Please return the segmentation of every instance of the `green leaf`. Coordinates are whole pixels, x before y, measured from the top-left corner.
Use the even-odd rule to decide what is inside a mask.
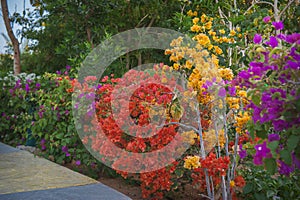
[[[273,174],[271,175],[275,174],[277,167],[276,160],[273,158],[267,158],[264,160],[265,166],[267,171],[271,173],[269,174]]]
[[[256,135],[261,138],[263,139],[267,138],[267,132],[264,130],[258,130],[260,131],[256,131]]]
[[[250,133],[250,136],[253,140],[255,135],[254,132],[254,124],[252,120],[250,120],[247,125],[249,133]]]
[[[63,139],[64,137],[64,133],[60,133],[55,135],[57,139]]]
[[[259,105],[261,100],[261,94],[256,94],[258,93],[254,94],[253,94],[251,98],[253,103],[256,105]]]
[[[266,198],[266,196],[262,193],[255,193],[254,196],[256,200],[265,200]]]
[[[276,195],[276,194],[277,193],[272,190],[268,190],[267,193],[267,198],[268,198],[272,197]]]
[[[243,188],[243,192],[244,194],[248,194],[248,193],[252,192],[253,188],[253,184],[251,183],[247,183],[245,187]]]
[[[267,147],[268,145],[268,149],[269,148],[272,150],[276,150],[279,144],[279,141],[273,141],[269,143],[268,143]]]
[[[273,156],[274,157],[276,157],[277,154],[276,149],[278,148],[279,142],[280,141],[274,141],[267,144],[267,145],[269,149],[270,149]]]
[[[286,164],[291,165],[292,161],[291,152],[285,149],[281,151],[280,150],[280,155],[283,160]]]
[[[177,169],[176,168],[175,173],[177,177],[177,178],[181,178],[183,175],[184,171],[181,169]]]
[[[287,142],[287,146],[288,150],[292,151],[293,150],[297,147],[297,145],[299,142],[300,137],[296,135],[292,135],[288,138]]]

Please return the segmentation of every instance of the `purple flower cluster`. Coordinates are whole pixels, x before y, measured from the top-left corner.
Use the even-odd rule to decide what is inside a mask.
[[[282,21],[277,21],[279,22],[272,22],[272,24],[275,28],[277,30],[282,30],[284,27],[284,25]]]
[[[300,169],[300,160],[296,157],[294,153],[292,153],[292,165],[289,165],[285,163],[285,162],[281,160],[277,160],[278,166],[279,166],[278,169],[279,173],[286,176],[287,176],[291,175],[289,174],[295,171],[295,169]]]
[[[300,40],[300,33],[294,33],[289,35],[281,34],[276,36],[272,36],[263,44],[261,35],[257,34],[254,37],[253,42],[262,45],[265,50],[256,54],[253,60],[249,65],[249,69],[240,71],[237,76],[232,82],[233,86],[239,86],[251,89],[260,90],[260,103],[251,102],[247,108],[252,109],[253,113],[252,117],[254,122],[267,123],[271,123],[275,131],[282,131],[294,126],[300,126],[300,114],[294,110],[295,106],[295,102],[299,101],[300,95],[296,88],[295,82],[299,82],[300,58],[299,48]],[[273,22],[272,24],[276,30],[283,30],[283,22]],[[272,50],[276,47],[279,47],[279,43],[281,48],[285,48],[284,52],[278,53]],[[288,118],[282,117],[288,112],[293,112],[296,114]],[[267,18],[263,20],[267,23],[271,19]],[[272,74],[271,82],[271,84],[269,78]]]
[[[266,24],[267,23],[271,20],[271,17],[269,16],[267,16],[263,18],[263,20]]]
[[[232,82],[233,85],[240,85],[245,86],[248,88],[254,88],[256,87],[256,83],[255,85],[254,81],[259,80],[261,80],[263,76],[265,76],[268,71],[271,70],[276,70],[277,68],[277,66],[270,65],[266,65],[262,62],[256,61],[252,61],[251,63],[250,61],[249,68],[246,70],[240,71],[237,76]]]
[[[270,149],[267,146],[266,140],[263,144],[258,144],[255,146],[256,152],[255,157],[254,155],[253,163],[256,165],[262,165],[263,163],[263,159],[266,158],[271,158],[272,156]]]
[[[257,44],[261,43],[262,39],[261,35],[259,34],[255,34],[253,40],[254,43]]]
[[[278,141],[280,140],[280,135],[278,134],[269,134],[268,136],[268,140],[269,142]]]
[[[266,91],[262,92],[261,101],[260,105],[256,105],[252,103],[248,106],[253,110],[253,114],[252,116],[253,120],[255,123],[259,121],[261,123],[271,122],[273,125],[275,131],[281,131],[291,126],[293,122],[288,122],[282,119],[281,120],[282,113],[285,109],[286,105],[285,100],[287,95],[285,91],[283,89],[279,88],[272,88],[268,91]]]
[[[280,160],[277,160],[278,165],[279,165],[278,169],[279,173],[284,175],[289,176],[291,172],[295,171],[294,170],[294,169],[293,167],[288,165],[284,162]]]
[[[242,144],[240,144],[239,147],[239,152],[238,152],[241,159],[244,159],[247,155],[247,151],[244,149],[243,148]]]
[[[33,94],[38,90],[39,90],[41,86],[38,82],[34,84],[34,81],[30,79],[26,79],[28,80],[22,82],[21,78],[20,80],[19,78],[15,83],[14,87],[9,89],[8,92],[9,90],[10,95],[14,97],[17,96],[22,99],[23,99],[25,94],[22,93],[22,91],[25,91],[26,93],[26,95]]]
[[[71,156],[71,155],[68,150],[68,147],[67,146],[63,146],[62,149],[63,153],[64,152],[66,156],[67,157]]]
[[[46,140],[43,138],[40,142],[42,152],[43,151],[47,150],[46,149],[46,144],[45,146]]]

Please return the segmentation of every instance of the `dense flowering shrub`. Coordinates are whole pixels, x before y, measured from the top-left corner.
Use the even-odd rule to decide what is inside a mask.
[[[55,74],[46,73],[41,76],[35,76],[35,74],[21,74],[17,76],[10,74],[1,79],[1,99],[5,102],[1,110],[1,121],[5,122],[1,124],[1,141],[14,145],[26,144],[29,139],[35,139],[37,148],[40,148],[42,155],[58,163],[62,164],[71,162],[78,166],[83,165],[88,166],[95,165],[96,161],[83,146],[78,136],[73,122],[71,98],[71,93],[68,93],[71,87],[70,82],[72,80],[68,75],[72,73],[69,65],[64,72],[58,72]]]
[[[27,130],[22,124],[31,123],[31,115],[29,115],[33,113],[33,106],[31,100],[33,93],[40,89],[41,85],[37,81],[41,78],[34,74],[30,74],[22,73],[16,76],[9,72],[8,74],[0,79],[0,85],[1,89],[0,96],[2,104],[0,105],[1,115],[0,117],[2,122],[0,126],[0,140],[9,143],[13,145],[24,143],[27,139]]]
[[[85,125],[81,128],[84,133],[81,137],[83,143],[90,147],[91,152],[95,153],[100,160],[116,169],[121,167],[120,174],[125,177],[133,175],[126,173],[134,166],[142,168],[151,165],[151,162],[157,162],[158,158],[164,167],[165,159],[173,157],[174,152],[167,150],[163,156],[157,154],[158,157],[149,156],[146,163],[137,162],[131,157],[116,156],[111,147],[111,142],[115,144],[117,147],[133,153],[145,153],[160,150],[174,139],[186,141],[185,132],[180,137],[176,137],[178,124],[169,124],[161,128],[153,136],[152,133],[161,122],[170,123],[179,121],[182,116],[182,107],[172,101],[175,94],[169,89],[174,87],[176,81],[162,75],[170,69],[167,65],[158,65],[148,72],[142,72],[131,70],[123,78],[104,77],[101,81],[101,85],[96,87],[90,83],[96,80],[96,77],[86,77],[83,83],[81,83],[75,79],[71,81],[74,88],[70,90],[78,91],[75,105],[84,107],[76,112],[85,111],[83,119],[76,119],[79,121],[84,122],[93,121],[89,126]],[[143,194],[145,198],[150,196],[158,198],[163,196],[163,192],[171,190],[173,183],[171,179],[177,164],[176,159],[170,166],[151,172],[143,172],[139,175]],[[92,97],[96,100],[94,106],[86,102],[86,98],[92,94],[96,94]],[[130,94],[128,103],[129,107],[127,110],[125,100],[128,94]],[[113,99],[119,99],[121,101],[113,104]],[[164,86],[167,80],[171,87]],[[92,106],[93,113],[89,114],[90,106]],[[128,92],[133,88],[133,93]],[[163,117],[163,121],[157,120]],[[158,164],[153,163],[154,167]],[[96,89],[95,93],[91,92]],[[96,118],[92,117],[96,114]],[[192,139],[194,143],[196,139]],[[137,156],[136,160],[139,160]]]
[[[299,82],[300,56],[299,52],[300,34],[296,33],[290,34],[280,34],[264,39],[257,33],[253,39],[254,45],[251,53],[253,61],[250,62],[250,67],[246,70],[240,71],[233,83],[242,87],[247,87],[252,100],[248,107],[252,112],[252,121],[248,125],[251,137],[258,136],[263,140],[255,146],[256,152],[253,159],[254,165],[265,165],[267,169],[274,173],[278,169],[279,173],[289,176],[291,172],[300,167],[299,165],[300,151],[299,146],[300,142],[299,137],[299,128],[300,124],[299,117]],[[271,23],[275,30],[283,30],[283,24],[281,21]]]

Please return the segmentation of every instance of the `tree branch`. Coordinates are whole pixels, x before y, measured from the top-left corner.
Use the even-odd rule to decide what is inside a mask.
[[[19,41],[18,41],[13,32],[12,27],[10,23],[9,14],[7,3],[7,1],[5,0],[1,0],[2,12],[3,18],[8,35],[12,43],[14,52],[14,74],[16,75],[20,73],[21,72],[20,57]]]
[[[272,3],[264,1],[258,1],[258,2],[255,0],[251,6],[245,11],[243,15],[244,15],[250,10],[257,4],[268,4],[272,6],[273,8],[274,6]]]
[[[281,11],[279,15],[279,19],[280,19],[282,15],[286,10],[289,6],[290,8],[290,6],[294,1],[295,0],[290,0],[292,1],[289,1],[285,8]]]

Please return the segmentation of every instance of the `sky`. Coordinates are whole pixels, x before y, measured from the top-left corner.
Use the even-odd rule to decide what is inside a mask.
[[[17,12],[22,13],[24,9],[24,5],[26,10],[26,8],[32,8],[32,6],[30,4],[30,0],[7,0],[8,7],[10,14],[10,15],[15,12]],[[2,13],[2,9],[0,9],[0,34],[4,33],[7,37],[9,37],[8,36],[4,23]],[[0,54],[5,53],[5,51],[6,41],[2,35],[0,35]],[[21,28],[15,24],[13,28],[15,35],[17,30],[19,28]],[[22,45],[19,47],[22,48]],[[19,42],[21,42],[20,40],[19,38]]]

